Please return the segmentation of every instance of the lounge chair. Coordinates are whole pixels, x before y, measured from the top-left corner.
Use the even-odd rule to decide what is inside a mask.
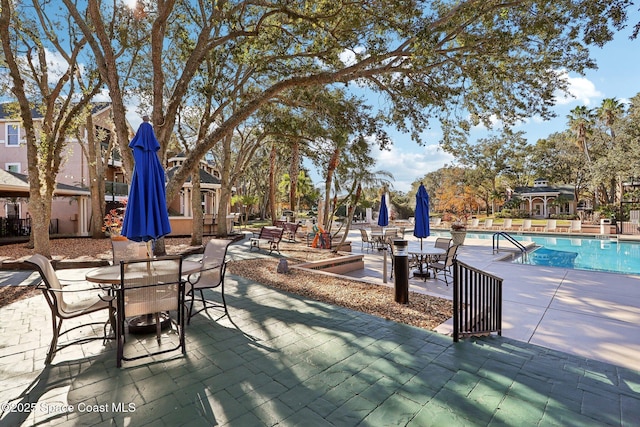
[[[525,232],[529,231],[533,231],[532,222],[532,220],[530,219],[524,219],[522,224],[520,228],[520,231]]]
[[[553,219],[548,219],[544,228],[544,231],[547,232],[556,232],[557,230],[557,220]]]
[[[505,218],[501,227],[502,230],[511,230],[512,226],[512,221],[514,221],[510,218]]]
[[[429,224],[433,227],[436,227],[441,225],[442,219],[441,217],[435,217],[437,218],[433,218],[431,224]]]
[[[572,233],[579,233],[582,231],[581,224],[582,224],[581,220],[571,220],[570,223],[569,228],[568,226],[567,232]]]
[[[489,218],[487,218],[484,223],[482,227],[484,229],[493,229],[493,219]]]
[[[472,218],[470,225],[469,223],[469,228],[478,228],[479,226],[479,219],[475,218],[473,220]]]
[[[77,281],[65,283],[59,279],[49,259],[39,254],[35,254],[25,261],[37,267],[42,281],[37,287],[42,290],[51,311],[53,335],[44,364],[50,364],[58,351],[74,344],[80,344],[99,339],[107,340],[107,324],[111,324],[113,331],[116,327],[114,314],[115,310],[112,303],[113,298],[105,295],[101,295],[96,292],[101,290],[94,287],[85,286],[81,288],[71,285],[79,283]],[[103,310],[107,311],[108,317],[108,322],[99,322],[85,323],[68,329],[61,333],[62,325],[64,320],[76,318]],[[59,337],[80,328],[93,325],[101,325],[104,329],[104,335],[83,337],[65,342],[58,346]],[[82,299],[74,297],[72,301],[66,297],[84,295]]]

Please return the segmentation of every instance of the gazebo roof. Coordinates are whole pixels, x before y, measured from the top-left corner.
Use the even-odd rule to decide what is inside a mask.
[[[21,174],[0,169],[0,197],[22,197],[27,198],[30,196],[29,191],[29,183],[27,175]],[[58,183],[54,191],[54,195],[59,196],[90,196],[90,190],[84,187],[79,187],[71,185]]]
[[[514,194],[521,196],[551,195],[560,196],[560,195],[570,200],[574,200],[574,195],[573,186],[569,185],[560,185],[558,186],[545,186],[523,187],[516,187],[514,190]]]
[[[203,169],[199,169],[199,172],[201,185],[211,187],[215,187],[219,188],[221,184],[220,179],[214,176]],[[166,171],[169,179],[171,179],[178,168],[178,165],[170,168]],[[191,184],[191,176],[189,176],[185,182],[185,184]]]

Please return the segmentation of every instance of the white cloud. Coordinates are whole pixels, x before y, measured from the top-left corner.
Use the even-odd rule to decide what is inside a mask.
[[[375,169],[389,171],[393,176],[393,188],[400,191],[407,192],[411,189],[411,184],[416,180],[428,173],[436,170],[442,168],[445,164],[453,162],[453,157],[447,153],[441,150],[437,144],[431,144],[423,147],[415,144],[415,150],[402,148],[396,145],[392,146],[391,150],[379,151],[375,151],[373,154],[376,159]]]
[[[596,99],[602,98],[603,94],[597,90],[594,83],[585,77],[572,77],[567,74],[566,71],[562,71],[560,76],[568,82],[568,91],[570,95],[559,92],[556,93],[556,103],[559,105],[566,105],[574,102],[578,102],[588,106]]]
[[[355,64],[356,62],[356,54],[360,54],[364,52],[365,51],[364,47],[358,47],[352,50],[345,50],[339,55],[339,59],[342,61],[345,66],[350,66]]]

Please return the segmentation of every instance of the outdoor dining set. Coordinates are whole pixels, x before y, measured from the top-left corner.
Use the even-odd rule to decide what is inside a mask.
[[[231,240],[212,239],[207,243],[201,262],[185,260],[180,255],[159,257],[139,256],[146,253],[146,244],[132,241],[113,241],[113,265],[88,270],[84,281],[71,281],[60,278],[49,259],[37,253],[26,261],[35,266],[40,275],[41,282],[38,286],[42,290],[51,311],[53,335],[45,363],[51,363],[56,353],[72,344],[79,344],[98,339],[105,341],[115,338],[117,347],[117,367],[121,366],[122,362],[179,350],[185,353],[185,328],[195,314],[212,309],[218,309],[219,319],[228,314],[224,293],[224,279],[227,263],[225,257]],[[158,345],[156,350],[141,354],[137,345],[129,356],[125,352],[126,339],[138,333],[149,333],[155,332]],[[58,343],[59,338],[80,328],[101,325],[102,334],[66,340],[62,345]],[[78,318],[89,319],[88,315],[105,311],[106,319],[102,322],[86,322],[62,331],[63,321]],[[161,331],[166,328],[175,329],[178,337],[177,343],[171,346],[161,345],[162,335]],[[220,290],[217,297],[207,300],[203,292],[206,288]],[[194,307],[197,298],[201,308]]]
[[[440,237],[436,239],[434,246],[425,246],[421,244],[420,249],[412,250],[409,251],[410,258],[408,266],[412,269],[413,277],[426,279],[432,276],[429,272],[430,269],[434,278],[437,278],[439,272],[447,285],[452,277],[452,266],[457,254],[458,245],[453,245],[452,239]],[[394,240],[402,237],[404,230],[400,231],[400,228],[390,227],[380,228],[372,227],[370,232],[364,228],[360,228],[361,240],[361,249],[367,251],[388,251],[392,256],[392,264],[394,259]],[[393,266],[391,272],[391,278],[393,278]]]

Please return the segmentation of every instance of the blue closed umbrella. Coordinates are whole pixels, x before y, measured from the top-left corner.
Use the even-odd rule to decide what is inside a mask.
[[[166,201],[165,173],[157,155],[160,146],[155,136],[152,126],[145,120],[128,146],[132,149],[135,163],[128,200],[123,223],[122,234],[131,240],[148,242],[159,238],[171,232]]]
[[[382,227],[384,227],[388,226],[389,222],[389,218],[388,211],[386,203],[386,199],[385,194],[382,194],[381,200],[381,204],[379,212],[378,221],[378,225]]]
[[[421,252],[422,250],[422,239],[427,237],[430,235],[429,220],[429,196],[423,184],[420,185],[416,194],[416,204],[414,225],[414,229],[413,233],[415,237],[420,238],[421,246]]]

